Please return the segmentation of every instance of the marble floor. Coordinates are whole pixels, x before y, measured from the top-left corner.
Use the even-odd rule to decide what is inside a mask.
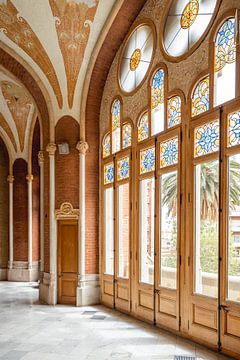
[[[79,308],[67,306],[46,306],[38,303],[38,286],[34,283],[18,283],[0,282],[0,359],[9,360],[82,360],[126,359],[135,360],[178,359],[177,355],[189,356],[188,359],[229,359],[166,332],[122,314],[116,311],[112,311],[102,306]]]

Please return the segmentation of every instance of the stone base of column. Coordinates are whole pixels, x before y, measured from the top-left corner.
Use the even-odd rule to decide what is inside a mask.
[[[11,269],[8,269],[7,274],[7,279],[8,281],[19,282],[35,282],[39,280],[39,262],[33,262],[30,269],[28,267],[28,262],[18,261],[14,261]]]
[[[49,305],[56,305],[57,303],[57,289],[56,278],[54,274],[46,273],[44,271],[42,279],[40,283],[39,290],[39,300]]]
[[[0,268],[0,281],[4,281],[7,280],[7,268]]]
[[[97,274],[86,274],[88,275],[79,276],[77,291],[76,298],[76,306],[85,306],[96,305],[100,303],[100,288],[99,275]]]

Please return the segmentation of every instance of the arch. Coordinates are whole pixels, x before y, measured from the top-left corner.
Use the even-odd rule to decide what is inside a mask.
[[[50,98],[47,91],[42,83],[40,79],[31,67],[18,55],[15,52],[0,41],[0,64],[20,81],[31,95],[34,101],[42,119],[44,119],[44,142],[46,145],[49,141],[49,137],[53,139],[54,131],[54,127],[50,126],[52,122],[53,116],[53,110],[52,110]]]

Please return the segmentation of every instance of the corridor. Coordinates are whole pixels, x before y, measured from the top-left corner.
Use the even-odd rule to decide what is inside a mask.
[[[158,359],[177,359],[176,355],[187,355],[194,359],[229,359],[205,349],[199,346],[122,314],[116,311],[112,311],[102,306],[79,308],[67,306],[46,306],[38,303],[38,287],[36,283],[20,283],[0,282],[0,359],[9,360],[81,360],[88,359],[92,360],[123,359],[139,360]]]

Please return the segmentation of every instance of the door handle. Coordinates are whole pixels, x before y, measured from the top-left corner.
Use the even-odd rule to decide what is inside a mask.
[[[221,309],[226,313],[230,312],[229,311],[229,309],[227,305],[220,305],[220,309]]]

